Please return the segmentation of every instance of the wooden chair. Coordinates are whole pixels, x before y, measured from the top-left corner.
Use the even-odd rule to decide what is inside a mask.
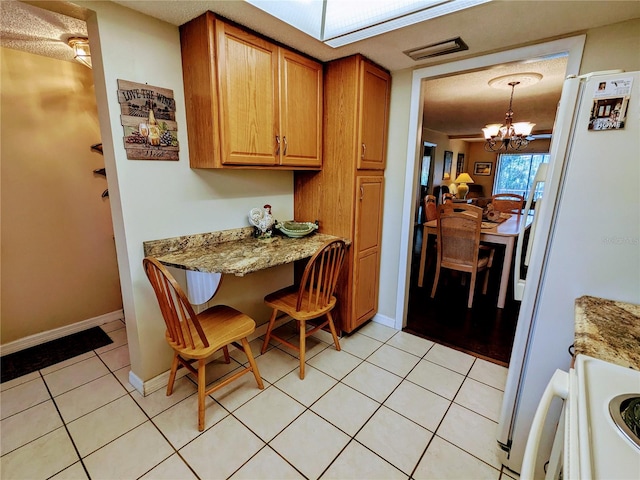
[[[446,204],[438,207],[437,263],[431,298],[434,298],[437,289],[441,268],[471,273],[470,289],[468,300],[468,308],[472,308],[477,273],[481,271],[486,270],[482,293],[486,295],[489,271],[493,263],[494,249],[490,248],[481,248],[480,239],[483,209],[467,204]]]
[[[423,206],[425,214],[425,223],[437,219],[437,212],[436,197],[433,195],[426,195],[423,200]]]
[[[143,261],[145,272],[154,290],[166,325],[166,340],[174,351],[174,355],[167,388],[167,397],[172,393],[177,370],[183,366],[196,376],[198,387],[198,429],[203,432],[205,423],[205,397],[235,380],[246,373],[252,372],[260,389],[265,388],[246,337],[255,331],[255,323],[252,318],[231,307],[223,305],[216,305],[196,314],[180,286],[166,268],[156,258],[146,257]],[[228,347],[231,344],[244,351],[250,365],[206,390],[205,368],[207,359],[222,348],[226,363],[230,362]],[[197,361],[197,368],[191,365]]]
[[[327,325],[330,329],[336,349],[341,350],[331,312],[336,304],[334,292],[345,257],[346,251],[346,243],[341,240],[333,240],[326,243],[311,257],[306,266],[298,286],[294,285],[277,291],[268,295],[264,299],[265,303],[273,309],[262,348],[262,354],[266,351],[270,340],[274,339],[299,352],[300,364],[300,379],[304,379],[305,369],[305,342],[306,338]],[[299,347],[273,333],[274,324],[279,310],[297,321],[299,330]],[[317,319],[326,316],[326,321],[307,330],[306,321]]]
[[[500,193],[492,196],[491,203],[494,210],[503,213],[516,213],[520,215],[524,206],[525,199],[522,195],[510,193]]]
[[[455,197],[452,193],[447,193],[443,194],[443,204],[452,204]]]

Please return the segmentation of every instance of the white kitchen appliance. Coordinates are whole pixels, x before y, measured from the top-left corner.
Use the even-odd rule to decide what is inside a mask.
[[[565,81],[554,127],[542,203],[536,206],[536,230],[530,240],[532,247],[526,279],[521,281],[522,299],[499,422],[497,441],[502,450],[502,464],[519,473],[532,419],[547,383],[557,369],[568,371],[571,360],[568,350],[574,340],[574,303],[576,298],[586,295],[640,304],[640,72],[621,73],[591,74]],[[549,458],[556,426],[563,402],[556,401],[551,407],[541,436],[539,461],[542,465]],[[618,123],[622,117],[624,128]]]
[[[547,467],[545,479],[582,480],[595,479],[636,480],[640,475],[640,439],[635,432],[638,426],[636,417],[637,403],[640,398],[640,371],[627,368],[583,355],[578,355],[574,369],[566,372],[557,369],[545,390],[540,404],[534,418],[523,460],[521,480],[528,480],[542,476],[542,471],[534,472],[542,427],[552,400],[556,397],[566,400],[561,420],[558,426],[550,461]]]

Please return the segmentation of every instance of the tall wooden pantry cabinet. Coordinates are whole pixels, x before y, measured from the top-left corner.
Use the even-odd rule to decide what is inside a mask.
[[[334,316],[343,332],[351,332],[376,314],[378,303],[382,216],[391,77],[387,72],[360,55],[355,55],[325,64],[324,91],[324,116],[323,169],[319,172],[295,172],[294,212],[296,220],[309,221],[319,220],[319,231],[348,238],[352,241],[338,288],[338,303]]]

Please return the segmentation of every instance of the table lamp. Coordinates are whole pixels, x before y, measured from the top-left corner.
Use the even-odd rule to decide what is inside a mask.
[[[462,173],[455,179],[454,183],[458,184],[458,198],[466,199],[469,190],[468,183],[474,183],[473,179],[472,179],[468,173]]]

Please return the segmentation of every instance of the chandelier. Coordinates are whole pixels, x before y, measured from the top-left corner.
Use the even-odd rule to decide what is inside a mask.
[[[486,140],[484,147],[486,151],[494,152],[504,150],[520,150],[526,147],[533,138],[529,136],[535,124],[528,122],[519,122],[513,123],[513,114],[512,105],[514,90],[516,85],[520,84],[519,80],[507,83],[511,88],[511,94],[508,111],[506,113],[505,124],[490,124],[483,128],[484,136]]]

